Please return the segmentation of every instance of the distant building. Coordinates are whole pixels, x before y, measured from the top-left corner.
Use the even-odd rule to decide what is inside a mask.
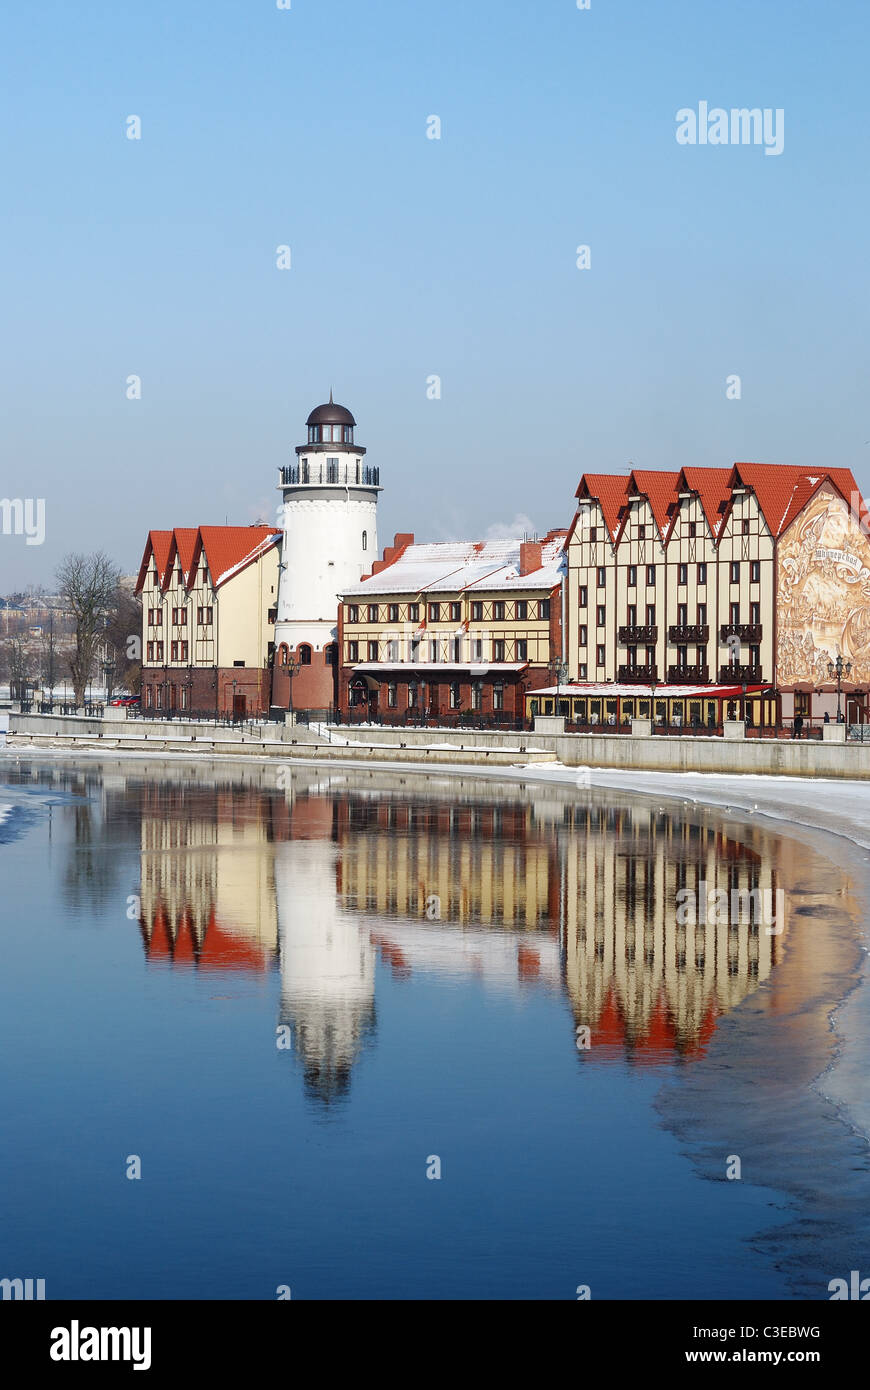
[[[541,540],[464,541],[415,544],[413,535],[397,535],[369,576],[343,589],[340,616],[341,669],[340,706],[343,717],[370,717],[401,723],[419,716],[456,724],[463,718],[507,723],[523,716],[526,693],[548,683],[561,653],[561,595],[564,530],[554,530]]]
[[[267,713],[271,702],[271,672],[278,583],[280,533],[269,527],[208,526],[149,532],[135,590],[142,595],[142,711],[189,711],[242,717]]]

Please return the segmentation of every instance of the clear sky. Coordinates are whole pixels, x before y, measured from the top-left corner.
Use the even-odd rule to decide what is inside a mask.
[[[2,496],[46,499],[45,544],[0,534],[0,591],[50,580],[66,550],[106,548],[126,572],[137,570],[147,528],[274,519],[277,469],[303,437],[306,414],[330,393],[353,410],[371,462],[381,465],[380,545],[401,529],[430,540],[569,524],[581,472],[724,464],[740,459],[851,467],[870,492],[868,381],[868,5],[865,0],[593,0],[586,11],[570,0],[302,0],[281,11],[274,0],[44,0],[7,8],[0,39],[3,203]],[[784,109],[784,147],[678,145],[676,112],[699,105]],[[129,375],[141,376],[142,400],[126,399]],[[728,375],[741,376],[741,400],[726,399]],[[442,399],[427,400],[427,377],[441,376]],[[291,246],[291,269],[276,268],[277,246]],[[126,138],[129,115],[141,117],[141,140]],[[442,139],[427,139],[429,116],[441,117]],[[590,246],[590,269],[576,268],[579,244]]]

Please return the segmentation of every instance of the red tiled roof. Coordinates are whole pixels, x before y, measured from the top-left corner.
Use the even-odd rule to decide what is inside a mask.
[[[575,495],[579,498],[585,498],[598,501],[611,538],[615,540],[622,524],[622,511],[624,507],[629,479],[627,475],[591,474],[584,472]],[[568,534],[573,534],[576,518]]]
[[[191,564],[197,563],[200,553],[205,553],[213,584],[217,587],[228,578],[269,550],[280,538],[280,533],[270,527],[256,526],[208,526],[199,528]]]
[[[848,504],[854,494],[860,494],[850,469],[821,467],[816,469],[793,466],[752,463],[736,463],[731,471],[728,485],[749,487],[754,493],[771,534],[778,539],[826,479],[830,480]]]
[[[143,587],[152,553],[155,559],[158,575],[163,575],[170,550],[173,531],[151,530],[148,534],[135,592],[139,592]]]
[[[635,493],[648,498],[661,537],[664,538],[670,524],[675,496],[676,485],[680,476],[679,472],[640,470],[633,470],[629,482],[629,489],[634,488]]]
[[[677,492],[685,491],[698,493],[706,520],[712,536],[717,539],[721,530],[725,510],[730,497],[730,480],[733,468],[699,467],[688,467],[681,470],[676,487]]]
[[[162,589],[167,589],[170,585],[176,558],[183,574],[185,585],[189,585],[190,579],[190,569],[198,533],[197,528],[175,528],[171,534],[171,541],[162,577]]]

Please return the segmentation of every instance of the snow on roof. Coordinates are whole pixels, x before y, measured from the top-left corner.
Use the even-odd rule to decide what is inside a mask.
[[[379,594],[453,593],[468,590],[551,590],[560,582],[563,558],[564,531],[540,541],[542,565],[528,574],[520,575],[520,539],[505,539],[485,541],[450,541],[407,545],[398,559],[374,575],[344,589],[341,597],[363,597]]]

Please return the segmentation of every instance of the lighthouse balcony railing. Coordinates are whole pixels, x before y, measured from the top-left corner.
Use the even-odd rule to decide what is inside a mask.
[[[331,462],[327,460],[313,460],[284,466],[280,469],[282,486],[299,485],[379,486],[379,468],[359,461],[352,463]]]

